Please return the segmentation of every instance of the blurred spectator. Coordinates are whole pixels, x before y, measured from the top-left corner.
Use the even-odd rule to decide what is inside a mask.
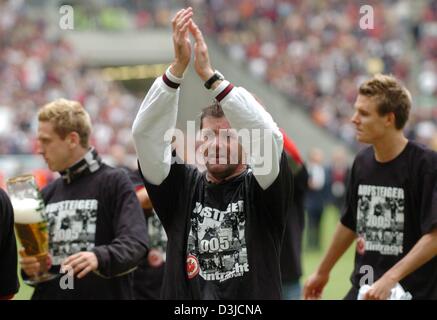
[[[343,208],[345,199],[347,182],[349,175],[350,170],[347,158],[346,150],[341,147],[337,147],[333,152],[331,162],[327,170],[327,182],[330,201],[337,209],[340,214]]]
[[[58,174],[53,172],[48,169],[44,168],[45,169],[36,169],[32,171],[32,175],[35,177],[35,181],[39,190],[41,190],[47,185],[58,177]]]
[[[308,215],[308,248],[315,250],[320,250],[320,226],[322,215],[324,211],[324,207],[327,200],[327,191],[326,193],[327,178],[326,171],[323,164],[324,160],[324,156],[323,151],[317,148],[310,149],[307,165],[309,179],[308,180],[308,189],[306,199],[306,207]]]

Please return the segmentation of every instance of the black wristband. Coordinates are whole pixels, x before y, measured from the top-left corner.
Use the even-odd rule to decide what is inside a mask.
[[[205,88],[209,90],[212,86],[214,82],[218,80],[222,80],[224,79],[223,75],[216,70],[213,76],[207,80],[204,84]]]

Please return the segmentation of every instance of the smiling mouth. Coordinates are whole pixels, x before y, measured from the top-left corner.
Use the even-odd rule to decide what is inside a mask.
[[[227,158],[223,157],[214,157],[212,158],[208,158],[208,162],[211,164],[227,164]]]

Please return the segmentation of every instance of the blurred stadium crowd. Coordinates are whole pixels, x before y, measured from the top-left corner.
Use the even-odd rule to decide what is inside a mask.
[[[437,1],[433,1],[420,8],[420,12],[414,17],[410,6],[415,6],[409,1],[287,1],[282,0],[262,1],[248,1],[213,1],[214,5],[208,6],[206,16],[216,18],[207,20],[211,34],[216,36],[220,44],[228,50],[230,56],[236,61],[247,61],[248,68],[253,75],[261,78],[291,98],[308,111],[315,122],[348,142],[354,144],[354,129],[350,122],[351,109],[356,97],[356,88],[370,74],[380,72],[393,74],[407,84],[414,95],[419,118],[424,110],[423,96],[433,97],[430,107],[437,107],[437,75],[436,71],[437,43],[437,33],[432,34],[428,25],[436,27]],[[374,11],[374,29],[362,30],[359,24],[361,18],[360,7],[365,4],[371,5]],[[424,115],[436,120],[437,113]]]
[[[26,7],[24,2],[20,5],[11,5],[16,1],[7,1],[0,4],[0,81],[1,85],[0,96],[0,154],[23,154],[32,153],[35,149],[36,110],[46,103],[56,98],[63,97],[80,101],[86,108],[91,115],[94,126],[93,144],[103,153],[107,152],[110,145],[116,143],[127,145],[130,140],[132,120],[138,106],[139,101],[116,82],[106,82],[99,71],[86,68],[80,58],[69,44],[61,38],[49,40],[46,36],[46,26],[44,20],[38,20],[30,19],[26,13]]]
[[[360,12],[360,1],[270,0],[244,0],[240,1],[222,0],[160,1],[111,0],[107,1],[63,1],[75,7],[75,27],[82,29],[96,28],[113,31],[155,28],[169,28],[170,17],[180,6],[191,5],[196,9],[196,17],[207,34],[221,45],[235,63],[245,64],[252,75],[261,79],[287,96],[295,104],[302,106],[317,124],[355,147],[354,130],[349,121],[358,84],[369,75],[378,72],[390,73],[401,79],[413,93],[414,105],[408,136],[437,147],[437,0],[424,0],[412,2],[407,0],[365,1],[374,8],[374,29],[364,30],[359,28]],[[0,6],[0,154],[29,154],[35,151],[36,110],[45,103],[59,97],[80,100],[91,115],[94,126],[93,143],[101,153],[106,153],[113,144],[130,145],[130,130],[139,100],[116,82],[107,82],[99,71],[87,68],[72,46],[61,38],[52,39],[46,36],[47,21],[28,17],[25,1],[3,1]]]

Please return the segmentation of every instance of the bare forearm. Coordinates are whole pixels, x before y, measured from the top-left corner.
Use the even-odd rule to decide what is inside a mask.
[[[339,223],[338,224],[329,248],[318,268],[317,272],[323,274],[329,274],[332,269],[336,263],[339,259],[349,247],[352,243],[356,237],[356,235],[353,231]]]
[[[136,193],[138,199],[143,209],[149,210],[153,208],[151,201],[145,188],[140,188],[142,189],[137,190]]]
[[[183,78],[185,70],[186,70],[186,65],[183,64],[177,61],[174,61],[170,67],[170,71],[174,76],[179,78]]]
[[[432,232],[425,235],[421,238],[406,256],[384,274],[384,277],[387,277],[393,280],[393,282],[398,282],[417,269],[423,265],[431,259],[437,255],[437,227]]]

